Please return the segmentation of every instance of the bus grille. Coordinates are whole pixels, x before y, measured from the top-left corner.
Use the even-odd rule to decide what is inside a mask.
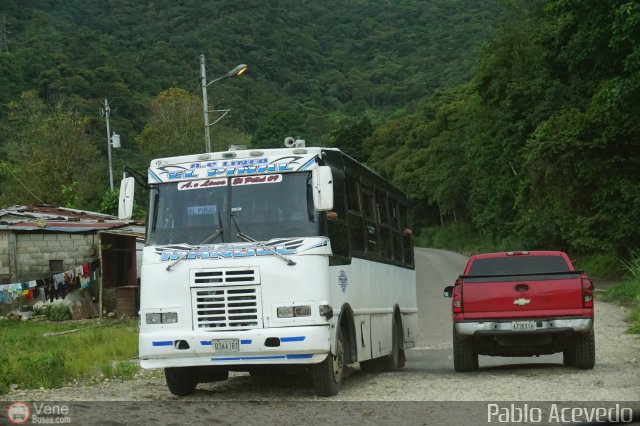
[[[259,270],[252,268],[217,268],[215,269],[193,269],[190,271],[191,279],[191,287],[204,287],[232,285],[255,285],[260,283]]]
[[[223,287],[201,288],[192,288],[192,306],[194,318],[194,330],[233,330],[258,328],[262,326],[261,298],[259,285],[249,287]]]

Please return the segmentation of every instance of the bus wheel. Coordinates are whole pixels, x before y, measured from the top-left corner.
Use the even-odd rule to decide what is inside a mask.
[[[405,363],[405,355],[402,346],[403,337],[401,326],[394,315],[392,322],[392,349],[391,354],[387,358],[383,359],[383,364],[382,366],[385,371],[392,371],[404,367]]]
[[[187,367],[176,367],[172,368],[165,368],[164,370],[166,382],[170,392],[175,395],[180,396],[186,396],[194,393],[197,384],[197,380],[194,376],[193,371]]]
[[[339,392],[344,376],[344,348],[342,332],[339,332],[335,355],[329,354],[325,360],[318,364],[313,364],[310,368],[312,381],[315,393],[319,396],[334,396]]]

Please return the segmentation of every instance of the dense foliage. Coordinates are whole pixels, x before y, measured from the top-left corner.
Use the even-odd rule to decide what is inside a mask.
[[[376,122],[417,109],[434,90],[468,80],[478,49],[488,36],[500,6],[499,0],[435,0],[424,2],[419,0],[301,1],[153,0],[143,2],[127,0],[4,0],[0,6],[0,160],[5,160],[17,171],[8,141],[17,138],[9,106],[30,90],[44,102],[85,121],[85,135],[99,151],[103,161],[90,165],[104,176],[100,184],[74,176],[57,184],[77,183],[77,190],[88,194],[78,197],[78,208],[96,208],[107,185],[105,121],[100,112],[108,98],[111,108],[111,129],[121,135],[123,148],[113,151],[116,178],[124,164],[143,170],[152,156],[204,150],[200,93],[200,53],[205,55],[209,82],[239,63],[247,63],[250,70],[238,79],[230,79],[208,86],[211,109],[231,109],[230,113],[211,129],[212,149],[222,149],[233,143],[280,147],[285,136],[300,136],[313,145],[328,144],[333,130],[361,121],[364,115]],[[52,193],[30,195],[6,170],[0,177],[2,185],[12,187],[1,203],[61,203]],[[43,151],[51,142],[51,138],[42,140]],[[212,111],[211,122],[219,117]]]
[[[203,145],[198,54],[205,53],[210,80],[239,63],[250,64],[248,74],[209,86],[212,109],[232,109],[211,131],[214,150],[235,142],[260,147],[279,146],[285,136],[301,136],[313,145],[335,145],[366,163],[405,189],[413,199],[415,228],[452,223],[504,248],[553,248],[584,252],[607,252],[623,254],[640,243],[640,120],[640,5],[629,0],[465,0],[321,2],[156,0],[147,2],[78,0],[26,1],[4,1],[0,15],[0,53],[0,200],[4,204],[41,201],[92,209],[106,203],[105,125],[98,111],[107,97],[112,105],[112,128],[122,135],[125,148],[114,153],[117,171],[125,163],[142,169],[151,157],[198,151]]]
[[[585,252],[613,250],[621,254],[640,243],[640,129],[638,97],[640,93],[640,6],[635,2],[608,0],[510,1],[498,29],[481,54],[471,82],[436,93],[419,113],[388,122],[376,129],[372,137],[365,141],[372,165],[406,188],[419,206],[436,206],[449,223],[455,220],[471,223],[478,233],[502,246],[512,248],[553,248]]]

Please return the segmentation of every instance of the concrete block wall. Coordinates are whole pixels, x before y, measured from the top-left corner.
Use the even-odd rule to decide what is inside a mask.
[[[63,264],[63,271],[77,267],[96,258],[99,241],[99,236],[95,234],[48,233],[39,234],[16,234],[16,257],[17,273],[13,276],[16,281],[37,277],[42,277],[51,275],[50,266],[50,260],[60,260]],[[0,254],[1,252],[1,241],[0,243]]]

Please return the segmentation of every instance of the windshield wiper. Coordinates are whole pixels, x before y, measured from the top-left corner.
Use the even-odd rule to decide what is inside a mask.
[[[169,271],[178,263],[202,245],[207,243],[210,241],[214,241],[219,235],[221,238],[221,240],[224,244],[224,233],[222,225],[220,213],[218,211],[218,216],[220,228],[213,234],[196,246],[195,246],[190,249],[184,254],[175,260],[166,267],[166,270]]]
[[[277,252],[275,248],[267,246],[263,243],[258,241],[242,232],[239,227],[234,214],[231,214],[231,218],[237,231],[236,236],[246,242],[251,242],[255,243],[258,247],[266,250],[270,252],[285,261],[287,265],[292,266],[296,265],[296,262],[289,258]]]

